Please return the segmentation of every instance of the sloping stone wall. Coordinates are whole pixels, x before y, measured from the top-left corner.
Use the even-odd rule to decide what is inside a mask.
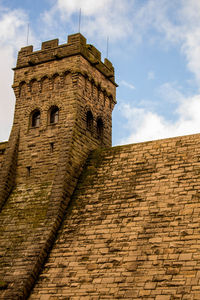
[[[0,299],[23,299],[25,288],[28,284],[29,289],[32,283],[32,277],[29,281],[28,279],[34,268],[36,259],[40,255],[41,249],[48,234],[47,230],[48,222],[50,223],[46,216],[48,210],[51,187],[50,183],[35,184],[28,185],[26,183],[16,186],[7,200],[1,213],[0,224]]]
[[[160,300],[181,299],[200,299],[200,239],[199,227],[200,207],[200,134],[175,138],[94,151],[90,157],[80,179],[70,205],[67,210],[64,222],[49,258],[29,299],[33,300],[62,299],[144,299]]]
[[[17,161],[19,142],[19,128],[17,125],[14,129],[13,127],[10,135],[9,142],[7,143],[5,151],[3,151],[3,158],[1,163],[0,174],[0,213],[3,206],[10,194],[15,183],[17,165]]]

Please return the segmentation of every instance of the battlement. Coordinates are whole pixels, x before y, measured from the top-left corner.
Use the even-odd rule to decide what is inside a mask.
[[[59,45],[59,40],[57,39],[46,41],[42,43],[41,50],[33,51],[33,46],[28,46],[21,48],[18,54],[17,65],[14,69],[18,69],[40,64],[49,61],[56,60],[60,60],[68,56],[81,55],[86,59],[100,71],[104,76],[110,80],[117,86],[114,80],[114,68],[111,62],[106,58],[103,63],[101,60],[101,53],[93,45],[87,44],[86,38],[79,33],[76,34],[68,35],[68,40],[66,44]]]

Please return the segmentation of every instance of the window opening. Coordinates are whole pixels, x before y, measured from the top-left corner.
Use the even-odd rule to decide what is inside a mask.
[[[31,171],[31,167],[29,166],[25,169],[27,169],[27,177],[30,177]]]
[[[4,154],[5,150],[6,149],[0,149],[0,154]]]
[[[103,136],[103,122],[101,118],[98,118],[97,123],[97,134],[99,138],[102,138]]]
[[[54,143],[52,141],[50,144],[50,152],[53,153],[54,149]]]
[[[34,112],[32,116],[32,120],[31,125],[33,127],[39,127],[40,125],[40,110],[39,112],[38,110]]]
[[[59,111],[58,107],[54,107],[51,109],[50,116],[50,124],[53,124],[58,123]]]
[[[91,111],[88,111],[87,114],[87,130],[88,128],[91,132],[93,128],[93,116]]]

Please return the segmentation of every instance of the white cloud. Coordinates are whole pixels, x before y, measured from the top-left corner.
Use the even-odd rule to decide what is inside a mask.
[[[179,47],[180,51],[185,56],[188,69],[194,74],[197,85],[200,91],[200,0],[161,1],[150,0],[141,7],[136,16],[137,22],[137,31],[142,33],[143,38],[148,36],[149,31],[153,29],[159,34],[153,42],[160,43],[168,48],[171,46]],[[169,120],[162,115],[145,108],[135,108],[128,104],[122,105],[121,110],[127,120],[129,129],[131,133],[122,143],[130,143],[169,137],[182,135],[200,132],[200,120],[199,116],[200,108],[200,96],[198,92],[189,97],[184,96],[180,91],[182,90],[174,84],[166,83],[158,88],[158,93],[161,99],[166,101],[175,103],[177,108],[175,112],[177,117],[176,121]],[[151,79],[151,74],[149,73],[147,78]],[[173,10],[173,5],[176,8]]]
[[[77,26],[73,26],[78,28],[78,17],[80,7],[82,12],[81,31],[89,37],[102,38],[109,36],[111,41],[129,37],[130,42],[138,42],[146,39],[152,42],[161,44],[165,47],[169,48],[172,44],[179,47],[186,59],[188,68],[192,72],[193,72],[198,82],[200,79],[200,0],[176,0],[172,1],[164,0],[159,1],[155,0],[144,1],[140,6],[137,1],[119,0],[103,0],[99,1],[93,0],[57,0],[55,5],[51,11],[46,13],[47,24],[55,24],[55,15],[59,12],[62,17],[63,22],[67,20],[72,22],[72,15],[77,19]],[[152,35],[152,29],[157,33]],[[151,80],[154,74],[149,74]]]
[[[27,23],[27,17],[23,11],[19,9],[14,10],[10,11],[4,8],[0,7],[0,25],[1,29],[0,34],[1,44],[12,45],[16,47],[19,43],[25,43],[26,39],[26,35],[24,31],[24,27]]]
[[[168,47],[172,44],[178,46],[181,50],[183,54],[186,58],[188,68],[195,76],[199,83],[200,77],[200,0],[189,0],[191,1],[183,0],[176,0],[172,1],[164,0],[158,2],[157,0],[150,0],[139,10],[136,17],[138,25],[138,31],[142,30],[143,34],[147,33],[154,28],[160,35],[156,41],[157,43],[159,39],[162,44]],[[144,20],[144,22],[140,21]]]
[[[72,0],[74,1],[66,0],[58,0],[57,3],[58,8],[63,12],[63,11],[69,16],[72,14],[77,12],[81,7],[82,12],[87,16],[92,16],[95,14],[101,14],[102,11],[105,11],[105,8],[110,9],[110,5],[111,7],[113,4],[113,0],[103,0],[99,1],[91,0]]]
[[[16,58],[16,49],[19,48],[25,44],[25,39],[26,35],[25,31],[26,17],[22,10],[9,11],[0,7],[0,29],[1,27],[0,36],[1,43],[0,46],[0,64],[1,68],[0,79],[0,87],[1,95],[0,102],[1,106],[0,115],[0,141],[9,139],[8,138],[12,123],[14,108],[14,95],[11,88],[13,77],[13,73],[11,72],[11,68],[14,67]]]
[[[73,24],[77,23],[74,27],[78,28],[78,16],[80,7],[82,10],[81,32],[89,38],[101,39],[110,36],[111,44],[113,40],[118,41],[122,38],[127,38],[127,47],[139,41],[151,42],[168,48],[175,46],[185,56],[188,69],[195,75],[196,81],[200,89],[200,0],[176,0],[172,1],[164,0],[133,1],[125,0],[57,0],[52,2],[54,6],[44,14],[44,22],[42,28],[43,35],[48,36],[55,33],[58,28],[67,28],[66,24]],[[200,95],[194,95],[189,98],[184,97],[176,85],[166,84],[157,89],[162,99],[177,103],[177,108],[176,113],[178,117],[177,121],[173,123],[157,113],[144,107],[139,109],[124,105],[123,109],[128,122],[128,127],[133,129],[128,141],[138,141],[199,131],[200,126],[197,115],[197,110],[199,113],[199,107]],[[9,69],[15,65],[15,55],[20,47],[24,45],[26,41],[27,17],[22,10],[17,10],[11,11],[4,9],[0,6],[0,38],[1,42],[0,49],[0,63],[1,67],[0,82],[1,97],[0,124],[0,135],[6,138],[10,129],[12,120],[14,97],[10,87],[12,83],[12,74]],[[124,80],[121,84],[133,90],[134,85]],[[155,79],[155,74],[151,70],[147,75],[149,80]]]
[[[195,29],[191,32],[187,32],[185,39],[182,45],[182,50],[186,57],[187,61],[187,65],[189,70],[194,73],[195,76],[198,83],[199,85],[200,75],[200,25],[199,27]]]
[[[122,104],[120,108],[122,114],[127,121],[127,126],[131,132],[127,138],[121,141],[121,144],[132,143],[157,139],[177,136],[195,133],[198,133],[200,128],[200,120],[199,116],[200,106],[200,95],[196,95],[189,98],[186,98],[177,91],[178,98],[177,101],[177,108],[175,112],[178,116],[175,122],[167,119],[155,112],[153,112],[143,108],[137,108],[133,107],[129,104]]]
[[[103,0],[99,1],[93,0],[57,0],[54,6],[51,10],[44,13],[44,18],[46,21],[46,25],[50,27],[56,22],[55,15],[59,12],[63,23],[70,23],[74,22],[73,17],[77,20],[77,27],[74,23],[74,28],[76,27],[78,30],[78,19],[80,8],[82,13],[81,24],[81,31],[88,37],[97,37],[105,39],[108,35],[113,41],[119,39],[123,37],[127,37],[132,31],[132,19],[129,14],[135,2],[136,1],[132,0],[131,6],[129,0]]]
[[[135,86],[133,84],[129,83],[124,80],[123,79],[120,83],[121,85],[125,85],[124,86],[129,88],[133,90],[135,89]]]
[[[182,87],[177,86],[176,83],[173,83],[167,82],[161,85],[161,86],[157,88],[157,93],[161,99],[162,99],[170,103],[176,103],[178,104],[185,99],[183,94],[181,93],[180,88]]]

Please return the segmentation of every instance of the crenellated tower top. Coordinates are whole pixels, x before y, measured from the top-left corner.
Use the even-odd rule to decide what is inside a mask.
[[[80,54],[99,70],[104,76],[117,86],[115,82],[114,75],[114,68],[111,62],[105,57],[104,62],[101,61],[101,52],[96,49],[93,45],[86,43],[86,38],[78,32],[77,34],[73,34],[68,36],[68,42],[65,44],[59,45],[59,40],[57,39],[46,41],[42,43],[41,50],[33,51],[33,46],[28,46],[21,48],[18,54],[17,65],[14,69],[15,70],[17,69],[36,65],[50,61],[63,59],[63,58]]]

